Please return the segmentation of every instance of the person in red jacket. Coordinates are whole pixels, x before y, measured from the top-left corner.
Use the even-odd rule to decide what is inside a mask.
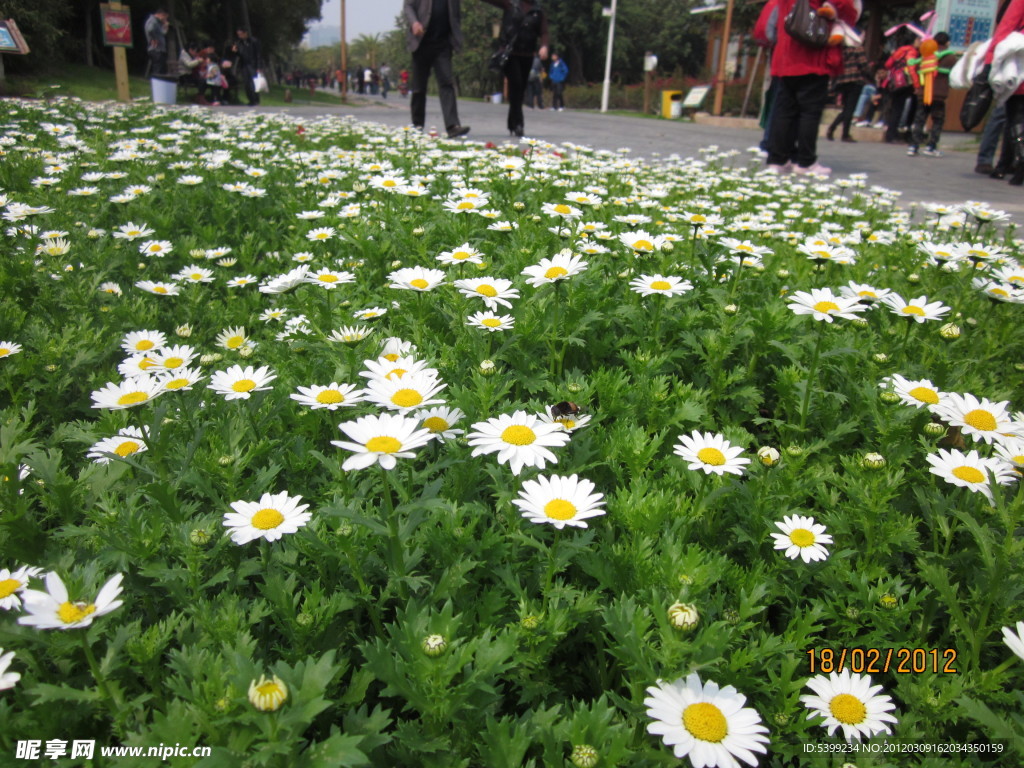
[[[1015,186],[1024,185],[1024,82],[1013,93],[1006,102],[1006,133],[1004,133],[1004,141],[1009,140],[1013,149],[1014,163],[1014,172],[1008,183]],[[1013,32],[1024,32],[1024,0],[1011,0],[998,23],[984,60],[984,66],[989,69],[993,61],[996,47]]]
[[[813,48],[791,37],[785,29],[784,20],[793,8],[797,0],[778,0],[778,26],[776,32],[776,43],[772,58],[771,75],[778,80],[769,143],[768,169],[778,173],[816,174],[827,176],[832,170],[817,162],[817,139],[821,118],[827,102],[829,78],[842,72],[842,55],[839,47]],[[858,0],[810,0],[810,5],[819,15],[829,19],[839,19],[851,26],[857,22],[860,4]]]

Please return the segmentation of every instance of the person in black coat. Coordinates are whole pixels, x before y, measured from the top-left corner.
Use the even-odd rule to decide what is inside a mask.
[[[244,89],[249,106],[255,106],[259,104],[259,93],[255,90],[254,77],[261,72],[261,47],[259,41],[250,35],[247,30],[239,28],[236,32],[236,39],[230,48],[234,59],[232,68],[239,83]]]
[[[548,56],[548,21],[539,3],[532,0],[484,0],[504,11],[501,26],[501,46],[511,45],[512,52],[505,65],[503,73],[508,83],[509,108],[507,126],[512,136],[522,137],[524,133],[523,101],[529,80],[529,76],[535,54],[545,61]]]

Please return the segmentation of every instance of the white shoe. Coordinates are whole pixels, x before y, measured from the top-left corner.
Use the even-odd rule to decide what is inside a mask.
[[[931,157],[942,157],[943,153],[937,149],[926,147],[921,151],[923,155]]]
[[[871,124],[867,121],[866,120],[862,120],[855,123],[854,122],[855,127],[860,127],[865,128],[870,127]]]
[[[796,175],[816,175],[826,177],[830,175],[832,169],[824,166],[817,162],[808,167],[794,166],[791,171]]]
[[[788,175],[793,172],[793,165],[790,161],[782,165],[770,164],[766,165],[765,170],[766,172],[781,176]]]

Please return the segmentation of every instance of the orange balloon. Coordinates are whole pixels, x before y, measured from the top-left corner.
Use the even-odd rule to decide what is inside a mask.
[[[936,53],[938,49],[938,43],[933,39],[930,38],[923,41],[920,45],[920,53],[922,57],[927,57]]]

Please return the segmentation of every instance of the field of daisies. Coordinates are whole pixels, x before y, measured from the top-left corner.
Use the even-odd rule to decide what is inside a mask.
[[[1019,766],[1024,758],[1024,343],[1024,265],[1007,215],[981,204],[912,204],[862,178],[774,177],[746,157],[714,152],[648,161],[573,145],[457,143],[354,121],[94,105],[72,101],[0,105],[0,407],[0,754],[8,765],[21,741],[95,740],[98,745],[209,745],[211,757],[169,759],[186,766],[481,766]],[[55,749],[34,764],[103,766]]]

